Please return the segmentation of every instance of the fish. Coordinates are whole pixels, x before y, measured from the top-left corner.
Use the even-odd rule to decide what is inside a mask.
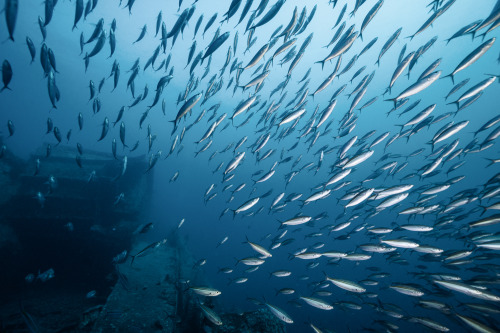
[[[307,223],[312,220],[312,217],[310,216],[298,216],[300,217],[295,217],[282,222],[279,222],[283,225],[298,225],[302,224]]]
[[[110,56],[109,54],[108,58],[111,58],[113,55],[115,51],[116,47],[116,39],[114,30],[110,30],[109,40],[110,50]],[[115,89],[116,87],[116,82],[115,84]]]
[[[315,62],[317,63],[321,63],[322,67],[323,68],[326,61],[328,61],[343,54],[347,50],[350,48],[358,36],[358,31],[352,32],[351,33],[351,29],[348,29],[340,39],[327,57],[322,60]]]
[[[199,305],[202,310],[202,312],[207,319],[214,324],[218,326],[224,325],[223,324],[223,323],[219,316],[210,308],[200,303]]]
[[[243,70],[249,69],[250,68],[256,65],[262,58],[268,50],[269,48],[269,44],[265,44],[254,56],[244,68],[243,66]]]
[[[105,117],[104,122],[103,120],[101,135],[99,139],[97,140],[99,141],[103,140],[106,136],[109,130],[109,121],[107,117]]]
[[[158,33],[159,33],[162,22],[162,11],[160,10],[157,16],[156,25],[155,37],[157,37]]]
[[[4,60],[2,64],[2,78],[3,86],[0,90],[0,93],[4,91],[5,89],[12,90],[12,89],[8,86],[12,79],[13,73],[12,68],[8,60]]]
[[[380,60],[382,57],[394,43],[396,41],[400,34],[402,30],[401,26],[400,28],[395,31],[388,40],[383,46],[380,52],[377,60],[375,64],[377,64],[379,67],[380,65]]]
[[[410,52],[405,58],[401,60],[401,61],[395,70],[393,74],[389,85],[387,89],[388,92],[391,93],[391,89],[395,82],[400,76],[408,66],[412,60],[415,54],[415,52]]]
[[[76,0],[75,7],[75,14],[74,21],[72,29],[73,31],[76,27],[77,29],[77,24],[80,20],[83,14],[84,10],[83,0]]]
[[[272,305],[268,303],[265,303],[265,304],[272,314],[282,321],[288,324],[293,324],[293,320],[285,311],[280,308],[276,306]]]
[[[92,51],[91,52],[86,54],[84,58],[87,61],[92,57],[98,54],[102,49],[105,43],[107,36],[106,31],[104,30],[102,30],[102,32],[99,37]]]
[[[229,38],[230,34],[229,32],[225,32],[225,33],[221,35],[211,42],[207,49],[201,58],[202,63],[204,59],[208,57],[213,53]]]
[[[441,74],[441,71],[436,71],[421,79],[411,85],[402,92],[396,97],[391,99],[387,99],[386,101],[392,101],[396,107],[398,101],[416,94],[424,90],[437,80]]]
[[[326,281],[330,282],[336,286],[345,290],[356,293],[362,293],[366,292],[366,289],[354,282],[348,280],[338,279],[334,279],[329,277],[325,275],[325,277]]]
[[[203,35],[204,36],[206,32],[213,24],[217,18],[218,14],[219,13],[215,13],[214,15],[210,17],[211,18],[207,21],[207,25],[206,23],[204,30]]]
[[[451,77],[453,84],[454,82],[454,76],[459,72],[465,69],[471,65],[475,62],[491,48],[496,39],[492,38],[482,44],[465,57],[456,67],[451,73],[447,75],[441,78]]]
[[[250,209],[258,203],[260,199],[258,196],[247,201],[234,210],[232,210],[233,214],[233,219],[235,215],[236,217],[236,214],[243,212]]]
[[[471,328],[478,332],[494,332],[494,329],[486,325],[467,316],[466,316],[458,314],[455,315]]]
[[[147,26],[146,24],[142,27],[140,35],[138,37],[133,43],[134,44],[142,40],[146,34],[147,32]]]
[[[500,214],[497,214],[481,219],[474,222],[469,223],[469,227],[473,228],[476,227],[481,227],[493,225],[499,223],[500,223]]]
[[[165,239],[163,239],[163,240],[151,243],[141,250],[134,255],[130,255],[131,259],[132,257],[131,264],[132,265],[135,260],[136,257],[140,257],[144,256],[148,254],[152,251],[160,246],[165,244],[167,240]]]
[[[400,248],[408,248],[412,249],[417,247],[420,245],[419,244],[413,241],[401,239],[381,239],[380,242],[388,245],[393,247]]]
[[[292,15],[291,21],[289,23],[283,30],[281,33],[282,34],[277,35],[276,38],[284,37],[284,41],[286,42],[289,37],[289,36],[292,31],[292,30],[297,22],[297,6],[295,6],[294,11]]]
[[[306,111],[305,109],[299,109],[299,110],[291,112],[291,113],[287,115],[279,122],[278,126],[280,126],[286,124],[295,120],[303,115]]]
[[[193,96],[183,104],[183,105],[179,110],[175,119],[170,122],[173,122],[175,127],[176,127],[178,123],[187,113],[191,111],[194,106],[198,103],[201,98],[203,94],[203,92],[201,92]]]
[[[200,287],[189,287],[189,290],[191,290],[197,294],[203,296],[213,297],[218,296],[222,293],[218,290],[210,287],[198,286]]]
[[[6,22],[7,24],[7,28],[9,35],[9,39],[14,42],[14,32],[16,25],[18,11],[18,7],[19,5],[18,0],[6,0],[4,9]],[[45,1],[49,1],[51,0],[47,0]]]
[[[222,24],[224,21],[229,22],[229,19],[236,13],[240,6],[242,2],[242,0],[232,0],[230,4],[229,8],[225,14],[223,15],[227,17],[221,21]]]
[[[383,0],[379,0],[370,10],[366,15],[361,25],[359,36],[361,39],[362,41],[362,35],[364,31],[368,25],[375,16],[382,6],[383,4]]]
[[[31,58],[31,63],[33,63],[36,55],[36,48],[33,42],[29,36],[27,36],[26,39],[26,43],[28,47],[29,52],[32,59]]]
[[[309,297],[305,297],[301,296],[300,299],[304,301],[308,304],[319,309],[326,310],[332,310],[333,308],[334,307],[323,300],[317,298]]]
[[[89,38],[84,44],[87,44],[92,42],[98,38],[102,33],[104,25],[104,20],[102,17],[95,26],[95,27],[92,34]],[[84,34],[80,35],[83,36],[83,35]]]
[[[427,318],[417,317],[412,317],[408,320],[411,322],[419,323],[427,327],[438,331],[445,332],[446,332],[450,330],[446,327],[434,321]]]
[[[273,19],[278,13],[285,2],[285,0],[278,0],[269,10],[258,22],[252,25],[249,29],[250,30],[256,29],[256,28],[264,25]]]
[[[492,76],[480,82],[469,89],[465,92],[456,100],[446,104],[454,104],[457,106],[457,110],[460,102],[476,95],[487,88],[489,86],[496,80],[496,77]]]
[[[500,301],[500,297],[490,293],[484,290],[478,289],[461,282],[451,281],[433,280],[434,283],[442,287],[473,297],[485,300],[492,301],[496,301],[496,302]]]
[[[423,293],[420,289],[407,285],[394,285],[394,284],[388,287],[402,294],[416,297],[420,297],[424,295],[424,291]]]

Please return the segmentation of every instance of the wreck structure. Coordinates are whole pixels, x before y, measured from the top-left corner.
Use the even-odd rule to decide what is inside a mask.
[[[138,238],[137,231],[146,221],[153,186],[153,173],[146,173],[148,164],[145,156],[128,158],[124,173],[124,161],[106,153],[86,151],[81,155],[72,147],[58,146],[46,157],[47,146],[43,146],[25,162],[5,149],[0,158],[0,253],[3,271],[0,281],[0,332],[27,332],[32,331],[55,332],[274,332],[285,332],[284,324],[264,308],[250,313],[234,314],[224,313],[213,299],[201,299],[187,288],[186,280],[201,275],[194,259],[184,247],[176,229],[152,245],[144,239]],[[224,325],[214,325],[202,313],[200,302],[218,312]],[[46,281],[39,274],[51,269],[55,275]],[[116,257],[124,252],[128,253],[117,262]]]
[[[98,281],[111,271],[110,262],[111,258],[131,246],[132,233],[141,222],[142,214],[148,204],[152,186],[153,174],[143,175],[147,166],[146,157],[128,158],[126,171],[122,174],[122,161],[116,160],[109,154],[87,151],[81,156],[75,154],[75,148],[62,146],[54,149],[49,157],[45,156],[46,146],[42,148],[27,161],[22,161],[9,154],[0,159],[1,180],[3,189],[0,204],[1,227],[10,237],[2,242],[2,261],[10,266],[13,279],[5,292],[24,287],[24,275],[53,268],[58,276],[66,280],[77,280],[86,275],[86,281],[95,279]],[[76,162],[77,155],[80,159],[81,167]],[[123,198],[116,202],[121,193]],[[61,263],[60,267],[54,267],[57,263]]]

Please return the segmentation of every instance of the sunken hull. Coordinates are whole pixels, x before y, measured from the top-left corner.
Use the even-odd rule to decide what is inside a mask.
[[[54,147],[51,157],[45,158],[45,147],[41,149],[26,162],[20,160],[11,155],[4,156],[0,161],[4,190],[0,201],[2,216],[0,227],[5,235],[0,256],[3,263],[10,268],[3,276],[5,283],[0,285],[1,293],[5,295],[18,293],[28,288],[24,277],[53,267],[58,281],[71,281],[71,285],[85,285],[104,286],[113,282],[108,275],[113,272],[112,258],[124,250],[129,250],[133,239],[133,232],[143,221],[143,214],[149,202],[153,178],[152,174],[144,175],[147,165],[146,157],[129,158],[125,172],[122,176],[122,160],[116,160],[109,154],[87,151],[81,156],[81,168],[76,164],[74,147]],[[37,193],[41,193],[45,199],[43,205],[37,198]],[[52,175],[56,181],[52,186],[47,182]],[[41,160],[38,173],[35,167],[37,158]],[[125,195],[117,204],[116,199],[121,193]],[[89,182],[89,177],[94,170],[96,176]]]

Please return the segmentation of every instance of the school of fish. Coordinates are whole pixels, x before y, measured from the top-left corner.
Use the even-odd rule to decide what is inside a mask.
[[[450,323],[462,326],[464,331],[493,332],[500,331],[500,200],[500,159],[496,145],[500,132],[499,108],[483,110],[490,120],[472,129],[472,115],[466,111],[484,95],[499,93],[499,74],[487,73],[479,80],[468,77],[486,53],[500,52],[494,35],[500,23],[500,1],[483,1],[477,6],[488,6],[489,15],[465,25],[451,36],[438,35],[426,41],[419,37],[462,0],[430,0],[420,4],[428,9],[428,17],[418,17],[421,27],[414,32],[402,25],[386,40],[371,39],[370,23],[391,6],[391,0],[324,1],[332,21],[322,23],[325,31],[319,33],[308,28],[316,18],[317,5],[311,2],[276,0],[235,0],[216,2],[225,12],[206,17],[196,9],[198,1],[170,3],[157,12],[155,22],[145,22],[138,36],[131,36],[129,45],[118,45],[115,35],[121,22],[85,19],[102,3],[97,0],[75,0],[69,4],[75,8],[72,30],[79,39],[82,67],[74,71],[83,75],[94,62],[104,63],[111,70],[101,78],[90,79],[87,88],[92,115],[103,121],[96,141],[110,142],[113,155],[122,167],[115,181],[126,173],[128,155],[138,149],[148,156],[147,174],[161,167],[162,163],[174,163],[186,144],[196,148],[192,163],[207,165],[219,161],[213,172],[220,180],[206,179],[206,191],[192,194],[194,203],[202,200],[208,208],[215,201],[225,202],[219,219],[232,219],[251,224],[257,219],[272,220],[274,233],[263,233],[261,239],[241,239],[249,255],[218,270],[225,281],[213,286],[189,286],[189,291],[202,298],[223,295],[227,275],[233,285],[251,283],[252,273],[276,257],[307,263],[307,269],[322,272],[321,280],[302,275],[294,280],[294,289],[288,277],[297,275],[290,267],[269,268],[270,278],[284,281],[275,295],[261,295],[248,299],[290,326],[309,320],[310,331],[327,332],[343,328],[315,324],[315,318],[290,317],[290,307],[313,307],[319,310],[369,311],[376,311],[373,327],[363,327],[367,331],[398,331],[400,321],[442,332],[450,331]],[[27,1],[5,0],[4,14],[6,29],[0,31],[7,39],[1,49],[26,41],[26,67],[40,60],[44,80],[33,84],[43,85],[48,98],[40,102],[58,113],[59,99],[66,98],[59,89],[55,53],[50,47],[46,31],[57,10],[58,0],[44,0],[43,11],[37,19],[41,36],[20,36],[15,32],[19,6],[27,6]],[[115,49],[140,47],[143,38],[155,39],[156,47],[147,51],[151,56],[128,64],[114,56]],[[442,321],[414,314],[404,306],[380,299],[379,294],[398,293],[414,299],[414,305],[441,314]],[[469,159],[482,155],[481,165],[489,180],[465,188],[460,184],[476,175],[461,172]],[[439,68],[448,55],[435,60],[423,56],[439,42],[462,60],[445,66],[454,66],[452,72]],[[399,54],[398,61],[392,64],[386,87],[370,87],[388,53]],[[35,174],[54,148],[64,140],[62,131],[48,115],[45,134],[53,135],[54,144],[38,159]],[[16,70],[7,59],[3,59],[1,97],[16,89]],[[130,94],[131,102],[101,106],[100,92],[105,87],[113,91],[121,89]],[[141,138],[133,145],[125,129],[133,126],[125,114],[141,106],[143,111],[139,123]],[[113,1],[133,17],[135,11],[152,10],[145,1]],[[346,279],[347,272],[334,268],[347,261],[366,268],[356,281]],[[218,309],[200,301],[200,310],[213,325],[223,325]],[[386,124],[386,131],[364,130],[366,116]],[[75,143],[75,169],[85,164],[83,145]],[[146,70],[159,79],[146,83],[141,93],[135,90]],[[370,262],[379,257],[390,263],[394,272],[384,272]],[[175,101],[164,96],[173,84],[184,87]],[[149,125],[148,116],[161,110],[166,123]],[[91,116],[79,113],[75,116],[76,131],[86,131],[84,119]],[[461,248],[442,247],[441,239],[460,239]],[[312,39],[328,36],[323,49],[311,49]],[[190,49],[180,49],[175,45],[177,38],[192,40]],[[432,104],[420,104],[423,93],[439,96]],[[6,124],[10,140],[15,138],[16,127],[10,119]],[[341,241],[355,238],[357,246],[341,250]],[[83,25],[93,26],[92,35],[76,34]],[[319,201],[328,202],[330,209],[321,212],[314,208]],[[37,193],[36,198],[42,207],[51,194]],[[453,48],[456,39],[469,41],[466,48]],[[434,89],[437,82],[449,82],[448,91]],[[178,82],[177,72],[190,73],[187,82]],[[396,142],[406,144],[411,150],[393,150]],[[172,59],[185,62],[185,67],[174,70]],[[118,193],[114,205],[127,200],[126,193]],[[406,272],[414,278],[402,281],[396,271]],[[279,14],[290,18],[283,25],[274,18]],[[158,137],[166,138],[170,144],[158,148]],[[315,58],[317,63],[303,63],[304,54]],[[210,252],[197,265],[210,265]],[[308,180],[294,185],[294,180],[307,173]],[[204,134],[200,137],[189,134],[194,126]],[[150,251],[165,242],[160,240],[142,251]],[[220,135],[231,127],[237,130],[229,137]],[[169,180],[174,183],[183,172],[179,169]],[[136,232],[144,233],[153,227],[149,223]],[[215,247],[224,247],[230,231]],[[305,231],[304,240],[289,236]],[[410,257],[419,259],[420,265],[409,264]],[[363,12],[361,24],[351,22]],[[2,158],[8,147],[8,142],[0,148]],[[66,139],[69,144],[72,130],[67,130]],[[266,27],[272,34],[259,34]],[[224,65],[214,68],[211,60]],[[352,50],[361,45],[361,51],[354,54]],[[116,149],[121,142],[122,157]],[[98,176],[93,171],[88,182]],[[120,128],[115,139],[114,126]],[[278,177],[282,186],[275,189]],[[425,144],[409,146],[416,141]]]

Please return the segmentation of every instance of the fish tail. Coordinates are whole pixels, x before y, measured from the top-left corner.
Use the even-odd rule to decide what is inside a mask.
[[[440,78],[443,79],[447,77],[451,77],[452,82],[454,85],[454,77],[453,73],[448,74],[450,75],[446,75]]]
[[[453,104],[457,106],[457,111],[459,107],[459,102],[458,101],[454,101],[454,102],[447,103],[446,105]]]
[[[489,158],[485,158],[485,159],[491,162],[485,167],[488,167],[496,163],[495,162],[494,160]]]
[[[404,125],[395,124],[395,126],[400,127],[401,127],[400,132],[401,132],[404,127]]]
[[[240,261],[238,258],[234,257],[234,258],[236,261],[235,266],[237,266]]]
[[[322,67],[322,71],[323,70],[325,62],[324,60],[321,60],[314,63],[321,63]]]
[[[380,57],[375,63],[379,68],[380,66]]]
[[[396,107],[396,104],[397,98],[393,98],[391,99],[386,99],[383,101],[392,101],[394,103],[394,107]]]

